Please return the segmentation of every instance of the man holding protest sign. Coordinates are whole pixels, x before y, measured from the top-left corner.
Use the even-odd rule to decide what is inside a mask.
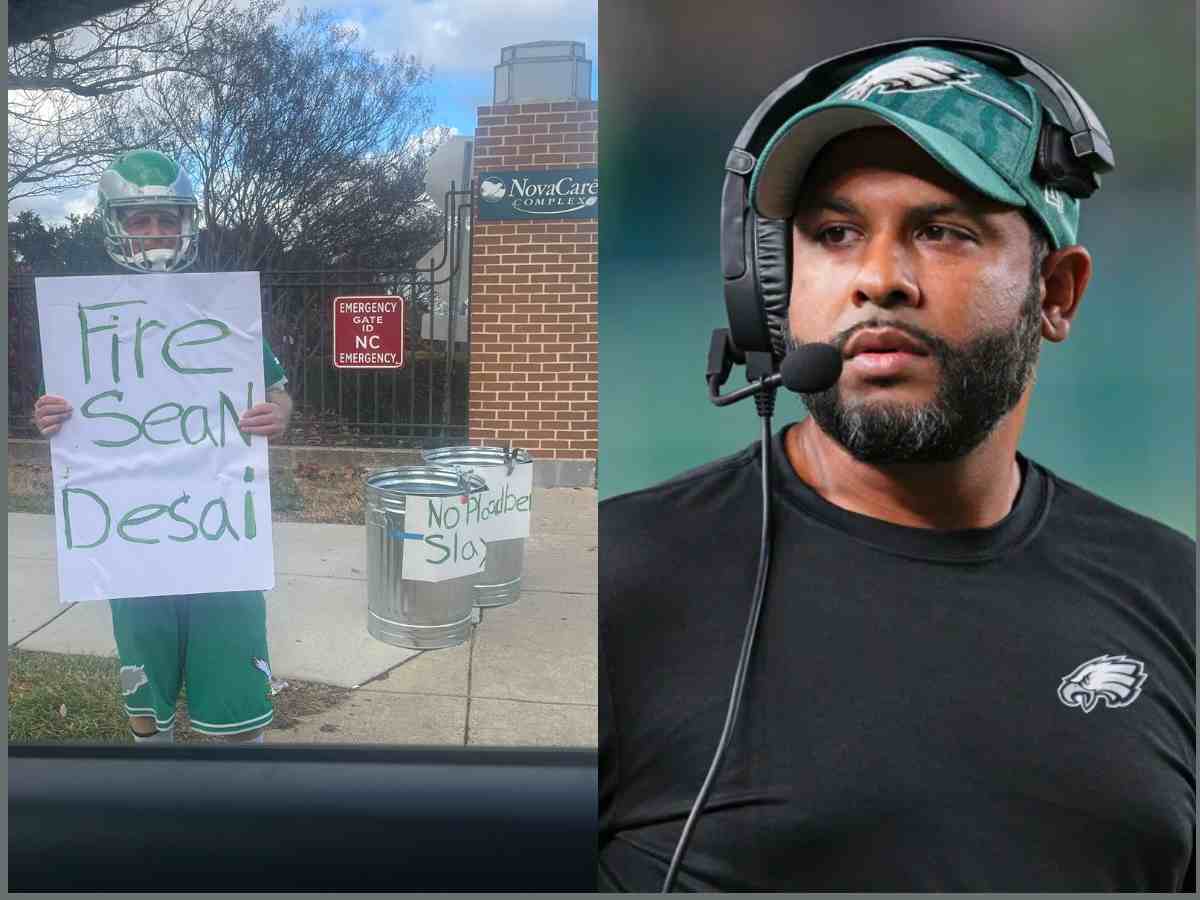
[[[195,283],[161,278],[189,267],[195,260],[198,240],[197,203],[189,177],[177,163],[158,152],[143,150],[121,155],[102,176],[98,192],[107,253],[129,271],[159,274],[157,279],[116,277],[39,279],[39,303],[46,382],[89,391],[109,376],[100,347],[111,330],[111,390],[100,392],[80,404],[87,438],[60,436],[54,446],[56,513],[59,518],[60,593],[63,600],[109,598],[121,670],[121,687],[135,742],[172,742],[178,693],[186,680],[192,726],[197,732],[259,742],[273,715],[263,590],[273,586],[268,481],[253,476],[266,470],[266,445],[250,436],[277,437],[285,433],[292,408],[282,367],[262,340],[263,382],[258,382],[256,351],[246,345],[262,332],[256,273],[184,276]],[[176,492],[190,477],[199,486],[214,484],[218,495],[196,512],[186,486],[171,503],[145,503],[122,514],[113,494],[135,495],[148,484]],[[33,422],[44,437],[59,435],[75,410],[68,398],[49,392],[35,401]],[[186,406],[178,402],[159,403],[139,418],[116,411],[150,399],[154,388],[194,393],[199,383],[213,399]],[[185,577],[220,586],[207,591],[174,592]],[[78,320],[80,357],[65,352],[72,320]],[[149,523],[165,516],[191,533],[167,534]],[[239,415],[233,401],[245,389],[245,407]],[[131,597],[120,589],[131,581],[141,590]],[[121,346],[132,346],[133,372]],[[237,425],[226,433],[226,413]],[[255,499],[266,520],[257,522]],[[259,590],[235,589],[252,581]],[[200,366],[204,351],[216,357]],[[238,566],[237,552],[252,563]],[[160,344],[161,366],[153,359]]]

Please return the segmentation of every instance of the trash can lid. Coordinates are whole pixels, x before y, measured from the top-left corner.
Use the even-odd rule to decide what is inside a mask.
[[[475,493],[487,490],[487,484],[481,477],[473,473],[445,465],[403,466],[368,473],[364,479],[366,486],[380,491],[397,494],[429,496],[449,496]]]
[[[511,461],[517,464],[527,464],[533,461],[527,451],[520,449],[509,450],[503,447],[483,446],[450,446],[421,451],[423,458],[429,463],[471,465],[506,465]]]

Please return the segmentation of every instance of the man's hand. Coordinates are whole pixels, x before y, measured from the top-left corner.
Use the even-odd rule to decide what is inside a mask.
[[[286,431],[292,410],[292,402],[286,392],[278,389],[268,392],[268,401],[251,407],[242,414],[239,421],[239,428],[245,433],[273,438],[280,436]]]
[[[63,422],[71,416],[73,408],[64,398],[54,395],[43,395],[37,399],[34,406],[33,423],[41,435],[49,438],[60,430]]]

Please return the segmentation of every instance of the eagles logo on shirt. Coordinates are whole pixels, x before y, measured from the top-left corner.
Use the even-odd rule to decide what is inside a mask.
[[[844,88],[840,94],[841,98],[852,100],[865,100],[875,93],[911,92],[943,89],[975,79],[979,75],[949,61],[930,59],[914,55],[892,60],[872,69]]]
[[[1103,655],[1083,663],[1061,681],[1058,693],[1060,699],[1066,706],[1078,706],[1086,713],[1090,713],[1102,700],[1108,708],[1126,707],[1140,696],[1142,685],[1148,677],[1141,662],[1124,655]]]

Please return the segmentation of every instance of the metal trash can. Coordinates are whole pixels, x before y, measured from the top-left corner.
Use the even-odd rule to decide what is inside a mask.
[[[381,641],[406,648],[424,650],[455,646],[467,639],[477,618],[474,612],[472,587],[477,575],[467,575],[438,582],[406,580],[402,577],[403,569],[406,499],[410,496],[458,497],[486,491],[486,482],[478,475],[442,466],[405,466],[370,473],[365,477],[364,492],[367,541],[368,597],[368,633]]]
[[[526,539],[521,537],[488,542],[486,567],[474,584],[474,605],[481,608],[499,607],[515,603],[520,597]],[[452,446],[423,451],[423,457],[430,465],[450,465],[468,468],[484,478],[491,488],[494,475],[512,471],[513,466],[532,466],[533,460],[526,451],[486,446]]]

